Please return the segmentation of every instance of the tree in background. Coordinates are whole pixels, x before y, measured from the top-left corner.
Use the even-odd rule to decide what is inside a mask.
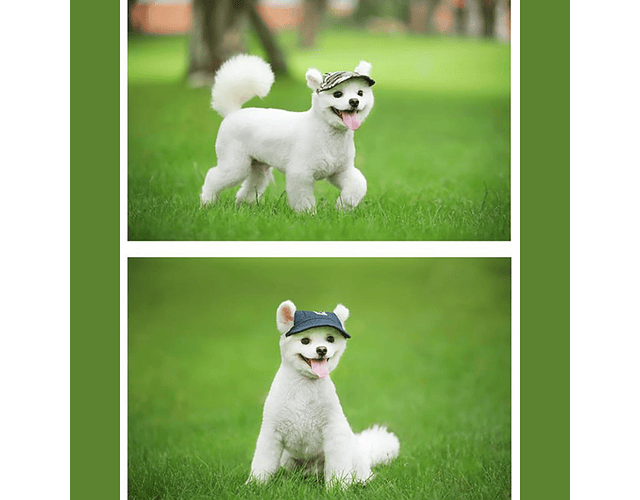
[[[131,16],[132,10],[135,5],[137,1],[138,0],[128,0],[128,16],[127,14],[128,22],[128,33],[132,33],[136,31],[136,27],[133,25]]]
[[[380,18],[392,18],[400,20],[405,23],[409,23],[409,10],[410,0],[360,0],[353,15],[355,20],[360,22],[364,22],[373,17]]]
[[[496,4],[495,0],[482,0],[482,16],[484,21],[483,36],[488,38],[494,36],[495,28],[495,10]],[[510,7],[510,1],[509,3],[509,9]]]
[[[454,10],[454,32],[459,35],[463,35],[467,34],[467,29],[466,25],[467,17],[467,2],[464,0],[456,0]]]
[[[267,55],[272,68],[276,74],[287,74],[287,68],[284,55],[273,35],[268,27],[257,11],[257,0],[193,0],[192,7],[192,25],[189,42],[189,54],[188,77],[189,84],[194,87],[207,86],[212,83],[215,73],[225,60],[234,55],[246,51],[242,36],[242,32],[248,21],[256,33]]]
[[[469,35],[470,9],[477,10],[482,20],[482,36],[489,38],[496,36],[496,8],[499,0],[477,0],[473,3],[469,0],[445,0],[452,10],[454,24],[453,31],[460,35]],[[443,0],[410,0],[410,9],[411,15],[410,26],[412,31],[432,33],[436,31],[435,16]],[[511,4],[510,0],[502,1],[509,16]],[[365,0],[369,2],[384,2],[389,0]]]
[[[442,0],[428,0],[424,3],[427,3],[427,12],[426,29],[428,33],[435,33],[434,16],[436,11],[438,7]]]
[[[309,48],[315,46],[317,35],[321,27],[324,14],[327,8],[328,0],[302,0],[302,16],[299,28],[299,35],[298,42],[300,47]]]

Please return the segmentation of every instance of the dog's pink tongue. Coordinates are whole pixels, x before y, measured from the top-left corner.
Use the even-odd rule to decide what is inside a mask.
[[[357,117],[357,113],[353,112],[354,113],[342,112],[342,116],[343,122],[347,125],[349,129],[353,131],[359,128],[361,124]]]
[[[328,366],[327,360],[325,359],[318,360],[310,359],[312,371],[320,378],[324,378],[329,375]]]

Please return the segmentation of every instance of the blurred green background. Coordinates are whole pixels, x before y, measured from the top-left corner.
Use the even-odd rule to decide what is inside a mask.
[[[260,425],[263,403],[280,361],[275,315],[278,304],[291,298],[299,309],[332,310],[339,301],[351,310],[346,326],[352,338],[338,368],[331,374],[349,422],[356,433],[375,423],[386,424],[401,440],[401,456],[390,465],[377,468],[377,478],[365,488],[348,490],[338,498],[510,498],[511,475],[510,374],[511,366],[510,259],[224,259],[135,259],[129,259],[128,329],[129,498],[299,498],[303,496],[334,497],[314,481],[279,477],[263,489],[244,486]]]
[[[490,40],[476,40],[408,35],[394,38],[384,35],[355,30],[335,30],[326,31],[314,50],[303,50],[296,47],[296,34],[290,31],[279,34],[278,38],[287,50],[287,61],[291,75],[301,85],[300,92],[305,98],[300,110],[307,110],[310,104],[309,92],[304,81],[304,74],[309,67],[316,67],[322,71],[353,70],[360,60],[364,59],[373,63],[372,76],[384,84],[377,87],[398,92],[420,92],[426,95],[435,93],[450,96],[488,97],[501,98],[510,94],[510,46]],[[160,37],[132,35],[129,41],[128,64],[128,80],[131,85],[158,84],[180,81],[184,78],[188,63],[188,38],[178,36]],[[247,40],[252,51],[266,58],[266,54],[252,37]],[[258,104],[260,99],[255,99],[250,105]],[[210,87],[203,94],[210,94]],[[205,108],[207,114],[213,111]]]

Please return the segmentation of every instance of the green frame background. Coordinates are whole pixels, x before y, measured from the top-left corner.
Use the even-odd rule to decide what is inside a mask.
[[[71,3],[71,290],[71,499],[118,499],[120,487],[119,384],[120,300],[119,97],[119,46],[120,6],[118,2],[97,4],[75,1]],[[521,168],[521,256],[521,395],[520,480],[522,500],[569,498],[569,11],[569,2],[523,2],[520,7],[521,32]],[[551,9],[556,17],[547,17]]]

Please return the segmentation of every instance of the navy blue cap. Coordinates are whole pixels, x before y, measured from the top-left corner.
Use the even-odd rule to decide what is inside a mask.
[[[344,329],[341,322],[335,313],[331,312],[326,312],[304,311],[296,310],[294,316],[294,326],[284,335],[287,336],[307,330],[311,328],[322,326],[329,326],[335,328],[346,338],[352,338]]]

